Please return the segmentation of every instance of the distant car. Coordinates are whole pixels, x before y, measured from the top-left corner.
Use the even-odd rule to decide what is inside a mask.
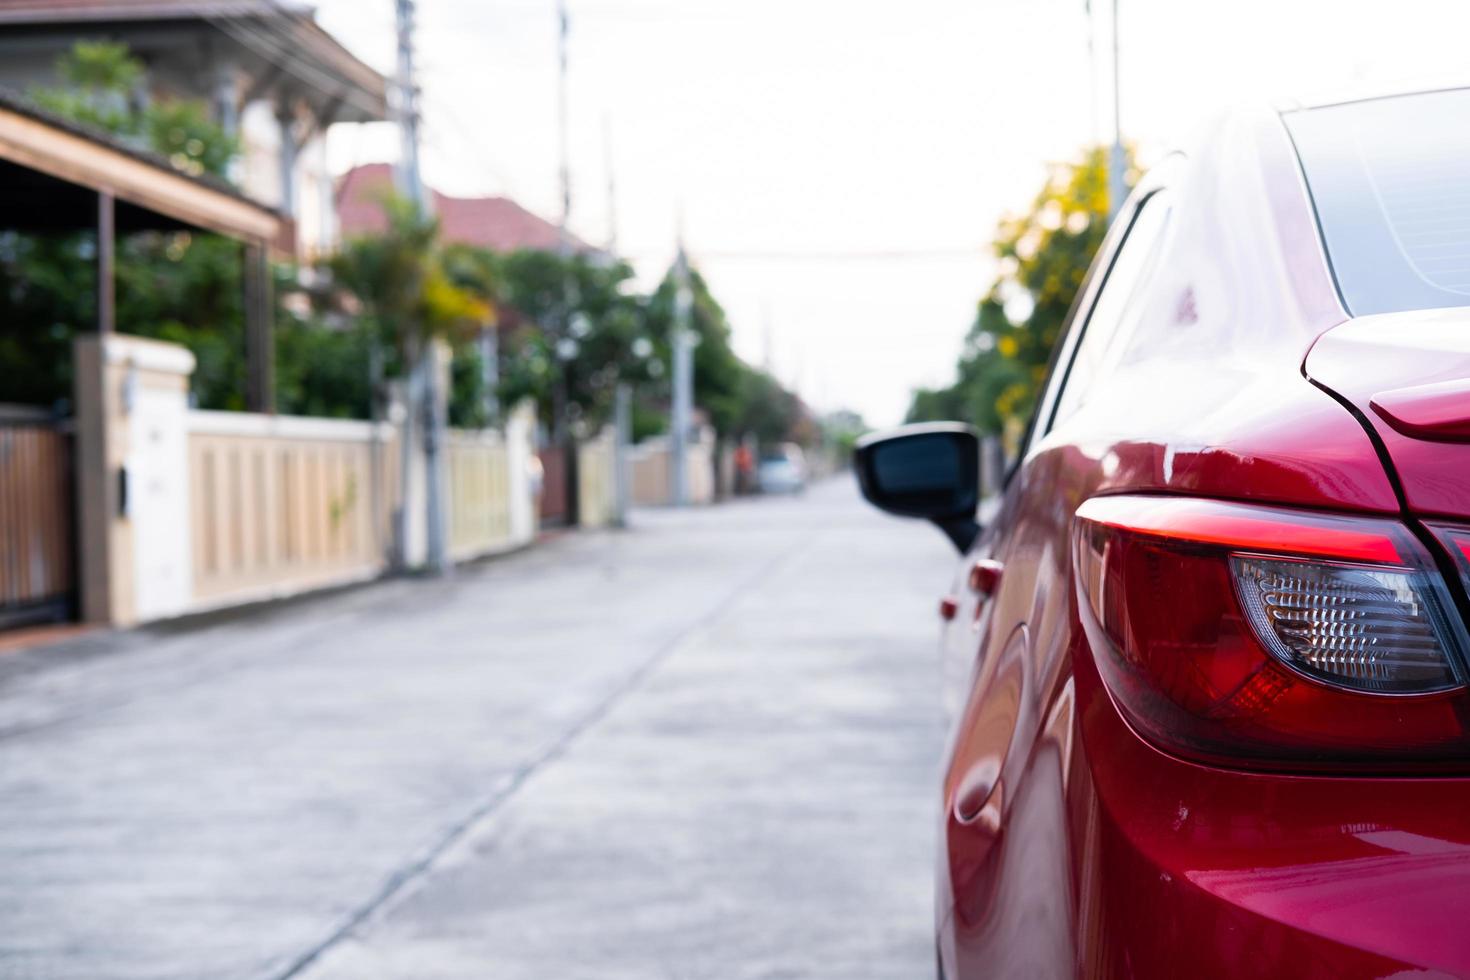
[[[757,483],[761,493],[774,494],[794,494],[802,492],[806,485],[806,469],[804,455],[799,447],[786,444],[779,452],[762,457],[757,468]]]
[[[1198,153],[1171,158],[1143,180],[1117,218],[1080,292],[1020,453],[986,528],[977,526],[977,438],[963,425],[914,427],[863,440],[856,468],[866,497],[886,511],[935,521],[965,555],[942,606],[945,656],[966,665],[943,776],[936,928],[940,974],[951,979],[1085,976],[1159,978],[1470,976],[1470,162],[1470,88],[1244,115],[1225,121]]]

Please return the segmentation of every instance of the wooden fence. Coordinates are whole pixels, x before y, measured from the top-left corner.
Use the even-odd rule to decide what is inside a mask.
[[[70,613],[75,591],[74,517],[69,436],[53,424],[18,412],[0,413],[0,624],[64,618]]]

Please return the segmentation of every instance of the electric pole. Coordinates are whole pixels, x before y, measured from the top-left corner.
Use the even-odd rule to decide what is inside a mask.
[[[558,120],[559,142],[559,172],[561,199],[561,212],[559,224],[559,249],[563,255],[569,255],[571,250],[569,226],[572,204],[572,196],[569,154],[568,69],[569,14],[564,0],[558,0]]]
[[[419,158],[420,117],[414,58],[415,0],[395,0],[397,33],[397,100],[396,107],[401,139],[401,152],[397,175],[399,191],[416,205],[422,213],[427,205]]]
[[[552,391],[552,437],[564,459],[563,476],[567,525],[574,526],[579,522],[579,494],[578,453],[575,436],[569,423],[570,389],[568,374],[572,369],[577,341],[571,330],[572,320],[578,300],[576,283],[569,271],[563,286],[563,300],[557,340],[553,346],[558,360]],[[568,265],[574,251],[569,227],[572,207],[569,137],[568,50],[570,23],[565,0],[558,0],[558,92],[559,180],[562,205],[558,227],[558,254]]]
[[[412,480],[412,443],[415,427],[422,425],[425,466],[426,565],[433,574],[447,574],[450,566],[447,542],[447,515],[442,453],[447,422],[439,389],[440,354],[435,341],[422,335],[410,369],[402,454],[403,496],[405,516],[402,522],[405,541],[408,523],[406,516]],[[420,218],[427,214],[428,203],[420,165],[419,146],[420,117],[414,59],[415,0],[395,0],[398,52],[397,113],[402,145],[397,177],[400,191],[411,201]]]
[[[692,422],[693,400],[693,357],[694,337],[691,323],[692,297],[689,266],[681,235],[675,265],[675,311],[672,350],[673,397],[671,421],[672,503],[682,507],[689,503],[688,470],[688,442]]]
[[[1112,18],[1114,139],[1109,160],[1109,221],[1117,216],[1127,195],[1126,176],[1127,162],[1122,140],[1120,97],[1119,18],[1119,7],[1122,0],[1112,0]]]
[[[608,116],[603,117],[603,132],[604,154],[607,188],[607,250],[610,256],[616,256],[618,244],[618,223],[615,166],[612,142],[611,126]]]

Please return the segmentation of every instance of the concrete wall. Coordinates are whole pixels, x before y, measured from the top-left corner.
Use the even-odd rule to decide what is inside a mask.
[[[394,547],[394,519],[406,473],[422,510],[423,438],[410,442],[411,466],[401,466],[402,427],[357,421],[190,410],[187,402],[194,357],[179,346],[122,335],[89,335],[75,343],[81,611],[87,621],[126,625],[371,578],[388,568]],[[533,477],[534,408],[528,402],[511,413],[504,431],[450,432],[445,456],[452,557],[463,559],[525,545],[536,537]]]
[[[616,431],[609,426],[593,439],[585,441],[578,447],[578,525],[589,528],[603,527],[612,523],[616,514],[617,471]]]
[[[397,445],[391,428],[365,422],[190,410],[187,414],[188,442],[187,483],[192,501],[189,526],[193,562],[191,610],[293,594],[316,587],[372,577],[386,568],[390,530],[389,516],[397,498]]]
[[[531,465],[534,454],[534,406],[527,401],[512,411],[505,430],[449,430],[447,458],[451,557],[460,560],[506,551],[531,543],[537,531]]]
[[[665,506],[671,504],[673,499],[671,451],[667,437],[661,436],[635,445],[630,452],[632,499],[634,504],[640,506]],[[705,505],[715,500],[715,480],[714,463],[715,439],[713,430],[707,427],[700,430],[699,437],[688,445],[686,472],[688,498],[691,504]]]

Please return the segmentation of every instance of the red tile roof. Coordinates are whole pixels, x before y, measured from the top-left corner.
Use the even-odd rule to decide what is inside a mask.
[[[441,223],[445,240],[482,247],[499,252],[526,250],[552,251],[558,247],[558,230],[556,226],[534,214],[507,197],[459,198],[431,190],[432,206]],[[386,229],[386,217],[379,202],[380,195],[393,187],[393,170],[390,164],[369,164],[355,168],[342,178],[338,186],[338,211],[343,237],[378,233]],[[570,244],[578,251],[590,251],[591,247],[573,236]]]

